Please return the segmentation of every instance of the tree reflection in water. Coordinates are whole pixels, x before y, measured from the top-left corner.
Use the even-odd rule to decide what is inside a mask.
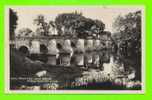
[[[140,74],[138,73],[141,73],[136,70],[138,64],[136,64],[134,60],[128,59],[124,56],[119,53],[113,53],[109,50],[104,50],[100,51],[91,51],[84,53],[75,53],[71,56],[70,54],[59,54],[59,56],[58,57],[54,56],[48,56],[48,63],[47,74],[43,77],[47,78],[51,78],[51,82],[44,82],[44,84],[41,84],[41,88],[44,89],[55,89],[53,88],[48,88],[52,86],[52,84],[56,86],[56,89],[70,89],[68,88],[75,89],[75,87],[77,87],[81,89],[92,89],[88,87],[90,86],[93,87],[97,87],[94,89],[116,89],[113,87],[119,86],[123,86],[120,88],[118,87],[117,89],[122,89],[122,87],[126,87],[124,89],[131,87],[135,85],[141,85],[140,81],[142,80],[135,76]],[[33,83],[36,85],[39,83]]]

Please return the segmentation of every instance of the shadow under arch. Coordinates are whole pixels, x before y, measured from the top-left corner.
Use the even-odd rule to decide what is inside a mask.
[[[20,52],[25,55],[27,56],[30,52],[29,53],[29,48],[27,46],[23,45],[24,46],[20,46],[19,51]]]
[[[57,43],[57,48],[58,50],[62,50],[63,48],[62,44],[61,43]]]
[[[48,52],[48,49],[46,45],[42,44],[40,44],[40,53],[45,54],[49,53]]]

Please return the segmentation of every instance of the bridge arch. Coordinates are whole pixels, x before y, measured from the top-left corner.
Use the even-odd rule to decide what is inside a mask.
[[[57,49],[60,50],[63,48],[62,44],[61,43],[57,43]]]
[[[44,44],[40,44],[40,53],[44,54],[48,53],[48,47]]]
[[[24,54],[27,55],[30,53],[30,50],[28,46],[23,45],[21,46],[20,46],[18,50],[20,50],[18,51]]]

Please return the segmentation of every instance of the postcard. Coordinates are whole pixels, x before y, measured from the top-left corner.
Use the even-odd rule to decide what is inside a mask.
[[[6,6],[5,9],[5,85],[6,93],[28,93],[55,94],[66,94],[107,94],[112,93],[116,94],[129,93],[129,94],[136,93],[144,93],[145,85],[145,20],[144,6],[132,5],[131,6],[127,5],[116,6]]]

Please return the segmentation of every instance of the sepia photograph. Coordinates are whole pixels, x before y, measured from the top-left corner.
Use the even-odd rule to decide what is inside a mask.
[[[51,93],[49,94],[58,93],[94,94],[96,93],[102,94],[115,93],[119,94],[126,93],[144,93],[145,85],[145,21],[144,6],[126,6],[122,5],[120,6],[7,6],[5,9],[5,87],[6,93]]]

